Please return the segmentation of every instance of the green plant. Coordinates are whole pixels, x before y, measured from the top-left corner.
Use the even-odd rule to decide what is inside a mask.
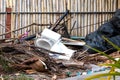
[[[115,71],[115,69],[120,69],[120,60],[116,60],[114,58],[106,54],[105,52],[103,52],[89,46],[90,46],[86,45],[89,48],[105,56],[110,60],[112,60],[114,63],[111,63],[111,64],[102,64],[102,65],[109,66],[111,67],[111,70],[108,73],[98,74],[97,75],[89,76],[89,77],[87,77],[85,80],[92,80],[97,78],[105,77],[105,76],[109,76],[108,77],[104,79],[104,78],[102,80],[111,80],[112,77],[111,76],[113,76],[113,80],[115,80],[115,76],[120,76],[120,72]],[[101,37],[108,42],[109,44],[112,45],[115,49],[117,49],[118,51],[120,51],[120,48],[118,46],[114,44],[106,38],[104,36]],[[101,79],[100,80],[101,80]]]
[[[14,71],[14,69],[10,67],[9,66],[8,64],[10,63],[3,58],[5,57],[0,55],[0,66],[1,64],[4,71],[9,73]]]
[[[33,79],[28,77],[23,74],[21,74],[21,75],[15,78],[14,80],[35,80]]]
[[[12,76],[6,75],[1,78],[4,80],[35,80],[31,78],[30,78],[23,74],[22,74],[18,76]]]

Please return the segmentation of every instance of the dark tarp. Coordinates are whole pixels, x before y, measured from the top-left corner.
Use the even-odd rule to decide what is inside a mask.
[[[98,30],[95,31],[87,35],[86,34],[85,40],[86,44],[92,47],[102,51],[105,51],[110,49],[113,48],[110,52],[109,50],[109,53],[115,51],[115,49],[106,41],[101,37],[104,36],[107,38],[116,45],[120,47],[120,9],[118,9],[115,13],[113,17],[107,22],[101,25],[98,29]],[[90,49],[85,46],[84,45],[84,49],[88,49],[88,52],[90,53],[94,53],[96,52]]]

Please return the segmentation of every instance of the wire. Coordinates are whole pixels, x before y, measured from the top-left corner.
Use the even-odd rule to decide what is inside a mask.
[[[82,28],[90,26],[99,24],[104,22],[108,22],[108,20],[105,20],[97,23],[84,26],[76,27],[78,28],[74,28],[71,30],[81,28]],[[70,30],[72,29],[68,29]]]

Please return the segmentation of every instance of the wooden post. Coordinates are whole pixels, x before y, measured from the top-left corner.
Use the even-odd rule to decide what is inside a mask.
[[[6,27],[5,31],[7,32],[11,31],[11,14],[10,14],[12,10],[11,8],[6,8],[6,13],[7,11],[6,18]],[[11,34],[7,34],[6,33],[5,38],[10,38],[11,36]]]

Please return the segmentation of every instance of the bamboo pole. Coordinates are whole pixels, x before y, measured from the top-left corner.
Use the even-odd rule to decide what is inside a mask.
[[[43,3],[43,12],[47,12],[47,7],[46,2],[47,4],[46,0],[44,0]],[[43,17],[43,24],[46,24],[47,22],[47,18],[46,20],[47,14],[44,14]],[[41,28],[44,29],[44,27]]]
[[[100,12],[102,12],[102,9],[101,0],[100,1]],[[99,21],[102,22],[102,14],[100,14]],[[99,25],[100,27],[102,23],[100,23]]]
[[[99,11],[99,7],[98,0],[96,0],[96,11],[98,12]],[[96,14],[96,23],[98,23],[98,20],[99,16],[100,15]],[[98,24],[96,24],[96,31],[98,28]]]
[[[118,0],[118,9],[120,9],[120,0]]]
[[[82,36],[81,33],[82,35],[81,30],[82,32],[81,23],[81,14],[79,14],[78,22],[79,32],[79,36]],[[78,11],[81,12],[81,0],[80,1],[78,0]]]
[[[6,7],[7,7],[11,8],[12,6],[12,0],[6,0]]]
[[[76,0],[70,0],[70,8],[71,12],[74,12],[74,6],[75,8],[74,4],[75,5],[74,1]],[[73,24],[76,19],[77,18],[75,14],[73,14],[74,17],[72,21],[70,22],[72,23],[67,26],[73,25]],[[75,34],[75,30],[77,29],[74,29],[72,33],[73,33],[74,36]],[[76,24],[74,27],[76,28]],[[71,16],[71,15],[70,14],[70,16]]]
[[[48,7],[50,7],[49,2],[49,0],[46,0],[46,11],[49,12],[50,12],[50,8]],[[50,24],[50,15],[46,14],[46,20],[47,22],[45,23]],[[45,26],[48,27],[50,26]]]
[[[15,30],[14,29],[15,17],[15,15],[11,14],[11,31]],[[12,33],[11,34],[11,38],[14,38],[15,34],[14,32]]]
[[[54,13],[55,11],[56,13],[56,0],[52,0],[53,9],[52,7]],[[53,14],[53,22],[55,23],[57,19],[56,20],[56,16],[57,15]],[[62,4],[61,6],[63,6]]]
[[[79,19],[79,15],[77,15],[77,23],[74,25],[78,25],[76,26],[77,28],[77,33],[76,31],[77,35],[75,36],[80,36],[79,26],[80,20]],[[76,11],[79,12],[78,6],[79,4],[79,0],[76,0],[76,5],[77,3],[76,7],[77,7]],[[73,24],[74,24],[74,23],[73,22]]]
[[[84,19],[83,17],[84,25],[85,26],[87,25],[87,14],[84,14]],[[87,0],[84,0],[84,4],[85,4],[83,8],[85,8],[84,11],[85,12],[87,12]],[[84,37],[86,35],[87,31],[87,27],[85,27],[84,26]]]
[[[27,24],[27,20],[26,17],[27,19],[27,14],[25,14],[24,17],[24,26],[28,25]],[[28,1],[25,0],[24,3],[24,9],[25,7],[24,12],[27,12],[26,6],[27,8],[26,3]],[[24,32],[26,32],[27,28],[26,28]]]
[[[34,0],[34,6],[33,4],[34,8],[34,12],[37,12],[37,0]],[[36,15],[37,17],[37,14],[34,14],[34,22],[38,23],[36,19],[37,19]],[[37,33],[37,26],[36,25],[32,28],[34,28],[34,33]]]
[[[79,33],[78,24],[79,20],[78,19],[78,15],[76,15],[76,22],[77,20],[76,27],[77,29],[75,33],[76,35],[77,37]],[[75,0],[75,4],[76,4],[74,7],[75,10],[73,11],[78,12],[78,0]],[[75,9],[75,7],[76,7],[76,8]],[[74,25],[74,22],[73,23]]]
[[[38,4],[37,2],[38,8],[38,12],[42,11],[40,9],[41,3],[40,5],[40,0],[38,0]],[[41,15],[39,13],[38,18],[38,22],[40,25],[41,21]],[[38,26],[38,31],[41,31],[40,28],[42,26]]]
[[[35,8],[36,4],[35,6],[35,0],[33,0],[32,5],[33,6],[33,10],[31,11],[35,12]],[[32,15],[33,19],[32,23],[35,23],[35,14]],[[32,34],[35,33],[35,25],[33,25],[32,30],[33,30]],[[44,19],[43,18],[43,20],[44,20]]]
[[[25,24],[25,14],[22,14],[22,26],[21,27],[25,26],[26,22]],[[22,7],[21,11],[22,9],[22,12],[25,12],[25,1],[23,0]],[[22,32],[23,35],[26,31],[26,29],[23,29]]]
[[[51,7],[52,9],[51,4],[51,0],[49,0],[48,4],[49,2],[49,12],[53,11],[52,10]],[[51,13],[49,19],[50,17],[50,23],[52,23],[52,15]]]
[[[2,29],[4,28],[6,27],[2,27],[1,29],[1,25],[0,28],[0,34],[2,34]],[[0,5],[0,12],[2,12],[2,8],[1,10],[2,5]],[[0,19],[2,18],[2,14],[0,14]],[[0,24],[2,24],[2,21],[0,20]],[[0,0],[0,4],[3,2]],[[1,36],[1,38],[2,38],[2,37]]]
[[[90,25],[89,24],[89,14],[87,14],[87,24],[86,27],[87,26],[87,32],[86,35],[89,34],[89,27],[91,26],[88,26],[87,25]],[[91,11],[90,10],[89,5],[89,0],[87,0],[87,12]]]
[[[11,30],[12,32],[15,28],[15,22],[16,24],[15,19],[16,15],[12,13],[11,14]],[[15,10],[16,1],[14,0],[12,0],[12,11],[16,11]],[[15,38],[15,33],[11,33],[11,38]]]
[[[82,28],[82,36],[84,36],[84,27],[83,29],[84,23],[84,18],[83,20],[84,17],[82,13],[81,16],[82,24],[81,22],[82,26],[81,24]],[[84,4],[84,0],[81,0],[81,4],[82,2],[81,7],[81,12],[83,12],[84,8],[83,10]]]
[[[20,27],[21,25],[21,14],[17,14],[18,18],[16,18],[16,28],[14,29],[17,29],[18,27],[18,29],[22,27]],[[20,0],[17,0],[17,6],[16,4],[17,11],[21,11],[21,5]],[[17,33],[16,37],[20,35],[21,34],[21,30],[14,33]]]
[[[26,11],[29,12],[29,0],[26,0]],[[29,14],[26,14],[26,25],[29,25]],[[28,27],[27,30],[30,30]]]
[[[95,15],[91,14],[91,24],[95,23],[94,22],[94,16]],[[91,5],[91,11],[94,11],[94,5]],[[93,26],[94,27],[92,24],[91,28],[91,32],[93,32],[93,28],[94,30]],[[91,3],[94,4],[94,0],[91,0]]]
[[[87,3],[88,10],[86,11],[90,12],[90,0],[88,0],[88,5]],[[88,14],[88,20],[87,18],[88,22],[87,25],[90,25],[90,14]],[[90,32],[90,26],[88,26],[87,34],[91,33]]]
[[[92,8],[91,5],[91,0],[88,1],[90,1],[89,3],[90,13]],[[90,16],[89,20],[89,24],[91,24],[91,15],[88,16]],[[89,26],[89,32],[91,32],[91,26]]]
[[[61,7],[59,3],[59,0],[56,0],[56,11],[59,12],[60,12],[60,9]],[[56,16],[56,20],[59,19],[60,15],[58,14],[54,15]]]
[[[22,14],[20,14],[20,29],[22,26]],[[20,11],[22,11],[22,0],[20,0]],[[20,30],[20,33],[19,31],[18,35],[22,34],[22,30]]]
[[[2,6],[3,4],[3,10],[1,11],[5,12],[6,10],[6,1],[4,0]],[[7,24],[5,23],[6,15],[4,13],[3,20],[3,25]],[[5,28],[2,28],[2,33],[6,32],[5,31]],[[5,38],[5,36],[2,36],[2,38]]]
[[[39,9],[41,13],[42,11],[42,0],[40,0],[40,9]],[[42,13],[40,16],[40,22],[42,25]],[[40,30],[41,32],[42,28],[40,25]]]

